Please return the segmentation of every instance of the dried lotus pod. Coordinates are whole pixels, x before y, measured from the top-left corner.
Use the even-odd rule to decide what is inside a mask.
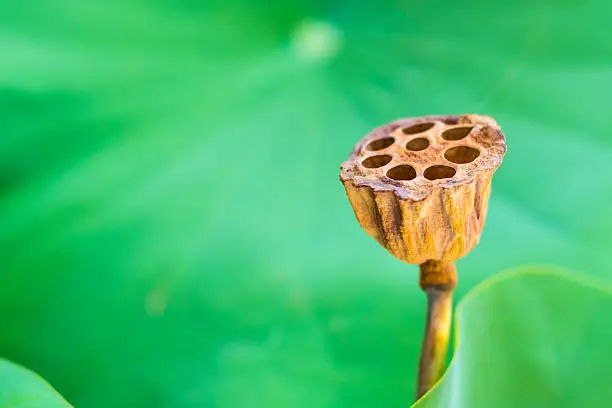
[[[493,173],[499,167],[506,150],[505,139],[496,122],[491,117],[475,115],[456,116],[428,116],[398,120],[374,129],[358,142],[348,160],[342,164],[340,178],[344,185],[358,221],[365,231],[397,258],[411,264],[422,264],[429,260],[445,262],[457,260],[470,251],[478,243],[485,220]]]
[[[491,117],[475,115],[430,116],[397,120],[375,129],[358,142],[348,160],[342,164],[340,178],[344,185],[357,219],[365,231],[397,258],[411,264],[420,264],[420,285],[427,295],[427,316],[417,379],[417,399],[424,395],[440,378],[444,369],[449,339],[452,311],[452,293],[457,281],[457,274],[454,262],[470,251],[478,242],[484,225],[493,174],[500,164],[506,151],[505,139],[496,122]]]

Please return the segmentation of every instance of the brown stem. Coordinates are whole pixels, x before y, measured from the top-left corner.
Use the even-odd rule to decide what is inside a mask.
[[[447,263],[431,260],[420,265],[420,286],[425,291],[427,298],[427,316],[418,372],[416,398],[418,399],[422,396],[437,382],[444,372],[450,334],[452,315],[452,294],[457,281],[456,268],[452,262]]]

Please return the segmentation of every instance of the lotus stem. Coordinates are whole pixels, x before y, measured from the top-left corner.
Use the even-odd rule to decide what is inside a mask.
[[[416,396],[417,400],[425,394],[438,382],[445,370],[452,318],[452,294],[457,281],[456,268],[452,262],[446,263],[430,260],[420,266],[420,285],[427,297],[427,315],[419,365]]]

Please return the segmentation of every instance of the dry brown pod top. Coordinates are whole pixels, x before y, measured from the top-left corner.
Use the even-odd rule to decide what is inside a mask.
[[[358,220],[367,233],[376,239],[395,256],[409,263],[421,264],[428,260],[453,261],[470,251],[478,241],[485,219],[492,175],[499,166],[506,151],[505,138],[496,122],[491,117],[476,115],[430,116],[397,120],[375,129],[358,142],[348,160],[342,164],[340,178],[344,185]]]

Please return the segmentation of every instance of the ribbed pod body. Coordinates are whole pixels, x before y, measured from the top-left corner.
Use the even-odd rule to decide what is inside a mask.
[[[400,120],[376,129],[365,137],[356,147],[348,161],[342,165],[341,179],[358,221],[365,231],[396,257],[410,264],[421,264],[429,260],[454,261],[466,254],[477,244],[485,221],[493,174],[505,153],[505,140],[499,129],[490,118],[471,115],[458,117],[431,117]],[[460,141],[442,139],[440,135],[449,127],[446,122],[452,122],[451,129],[466,123],[472,127],[470,136]],[[404,135],[397,131],[416,124],[434,123],[429,132]],[[419,151],[404,151],[406,145],[415,144],[414,138],[428,139],[427,147]],[[375,163],[389,162],[373,168],[366,166],[371,164],[366,161],[373,154],[391,157]],[[448,153],[458,151],[456,147],[467,147],[478,153],[458,158]],[[432,167],[447,167],[454,172],[449,178],[443,173],[431,175],[428,169]],[[382,148],[381,138],[385,138],[386,144],[393,143]],[[374,154],[370,151],[372,144],[377,148]],[[392,170],[399,168],[404,172]]]

